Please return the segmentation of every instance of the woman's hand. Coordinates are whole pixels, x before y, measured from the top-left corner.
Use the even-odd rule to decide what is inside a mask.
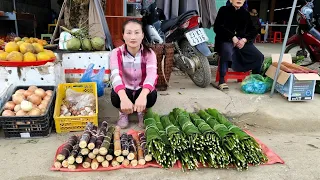
[[[235,35],[232,39],[234,47],[238,44],[239,40]]]
[[[136,99],[134,107],[134,111],[139,112],[143,112],[146,108],[147,100],[146,96],[141,95]]]
[[[123,98],[125,99],[121,100],[120,109],[121,107],[121,112],[124,112],[122,113],[128,114],[128,115],[133,113],[133,108],[134,108],[133,104],[129,98]]]
[[[245,38],[242,38],[241,41],[240,39],[236,45],[237,48],[242,49],[247,41]]]
[[[150,92],[150,90],[146,88],[143,88],[138,98],[136,99],[134,107],[134,111],[139,112],[143,112],[146,108],[147,100],[147,96]]]
[[[128,97],[125,90],[123,89],[121,90],[119,90],[118,94],[120,99],[120,103],[121,101],[120,106],[121,112],[125,113],[126,114],[132,114],[133,112],[133,104],[129,98]]]

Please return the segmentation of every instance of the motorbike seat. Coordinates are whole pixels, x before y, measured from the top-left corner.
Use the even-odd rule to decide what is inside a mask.
[[[179,25],[179,22],[183,20],[188,17],[198,14],[197,11],[193,10],[189,10],[191,11],[188,11],[175,18],[167,20],[162,22],[161,26],[161,30],[164,32],[168,31],[171,27],[175,25]]]

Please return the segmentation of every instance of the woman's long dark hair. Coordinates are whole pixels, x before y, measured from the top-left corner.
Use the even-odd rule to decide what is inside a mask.
[[[124,35],[125,27],[126,25],[130,23],[136,23],[140,25],[143,32],[144,27],[143,29],[143,23],[140,21],[136,19],[130,19],[126,20],[123,24],[122,28],[122,32]],[[149,47],[146,42],[146,41],[145,37],[142,41],[143,50],[142,54],[150,53],[151,51]]]

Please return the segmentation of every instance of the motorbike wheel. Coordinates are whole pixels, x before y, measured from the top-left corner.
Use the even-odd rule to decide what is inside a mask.
[[[204,88],[208,86],[211,82],[211,71],[208,59],[202,54],[186,40],[184,40],[180,43],[180,47],[182,54],[191,59],[195,57],[197,57],[199,60],[199,65],[194,74],[188,74],[192,81],[198,86]]]
[[[291,54],[293,58],[299,58],[297,57],[302,56],[306,57],[298,64],[302,66],[307,66],[311,65],[315,63],[315,61],[308,48],[305,48],[305,49],[304,53],[303,51],[300,46],[301,45],[296,44],[292,44],[288,46],[287,46],[285,50],[286,55],[288,53],[290,53]]]

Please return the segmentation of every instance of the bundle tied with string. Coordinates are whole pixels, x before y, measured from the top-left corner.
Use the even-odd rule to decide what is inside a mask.
[[[170,43],[167,43],[163,44],[152,44],[148,46],[155,52],[157,59],[157,67],[158,67],[157,71],[158,77],[156,88],[160,91],[166,91],[169,85],[169,82],[173,66],[174,48],[174,44]]]

